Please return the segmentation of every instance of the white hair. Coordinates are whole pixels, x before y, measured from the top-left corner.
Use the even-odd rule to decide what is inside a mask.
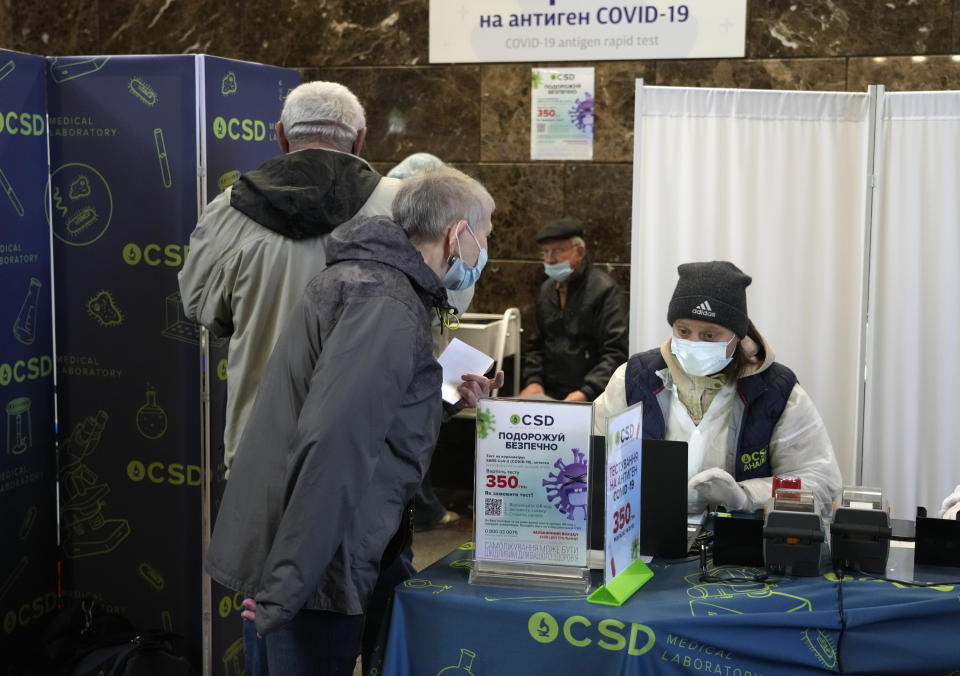
[[[418,152],[408,156],[388,172],[386,176],[393,178],[404,179],[444,164],[442,160],[434,155],[424,152]]]
[[[394,200],[392,208],[394,221],[402,227],[413,242],[432,242],[443,238],[447,228],[453,223],[461,219],[465,219],[474,231],[490,219],[495,207],[494,201],[487,190],[477,181],[458,170],[446,165],[442,165],[405,179]]]
[[[347,87],[335,82],[314,81],[301,84],[288,94],[281,115],[285,135],[292,147],[314,140],[324,142],[339,150],[351,152],[358,133],[366,126],[364,109],[357,98]]]

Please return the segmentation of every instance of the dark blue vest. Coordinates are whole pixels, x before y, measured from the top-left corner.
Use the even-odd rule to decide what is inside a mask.
[[[782,414],[797,378],[789,368],[775,362],[763,371],[738,381],[738,394],[745,407],[738,438],[735,477],[737,481],[754,478],[771,476],[769,445],[773,430]],[[663,413],[656,396],[665,386],[656,372],[667,367],[658,347],[657,348],[630,356],[625,375],[627,405],[632,405],[639,401],[643,401],[643,437],[661,440],[665,437],[666,425]]]

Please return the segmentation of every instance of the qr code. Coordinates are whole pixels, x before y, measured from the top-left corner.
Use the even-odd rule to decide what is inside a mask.
[[[536,127],[537,131],[537,133],[544,133],[546,130],[546,124],[544,123],[537,123]]]
[[[485,516],[502,516],[502,510],[503,500],[498,498],[485,498],[485,503],[484,512]]]

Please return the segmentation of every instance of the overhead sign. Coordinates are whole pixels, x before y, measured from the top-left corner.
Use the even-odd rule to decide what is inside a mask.
[[[682,3],[662,2],[629,4],[590,0],[486,0],[481,3],[430,0],[430,63],[582,61],[741,57],[745,56],[746,0],[688,0]]]

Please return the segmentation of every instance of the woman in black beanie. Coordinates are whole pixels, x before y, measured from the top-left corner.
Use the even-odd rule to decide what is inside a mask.
[[[642,400],[644,437],[688,442],[688,509],[695,514],[710,506],[752,512],[771,496],[773,475],[802,478],[802,489],[813,493],[822,511],[829,512],[841,491],[842,479],[827,431],[815,406],[790,369],[775,361],[773,351],[756,329],[747,315],[746,290],[752,279],[729,261],[686,263],[678,266],[679,278],[666,315],[673,333],[660,348],[636,354],[616,370],[603,393],[595,400],[595,419],[599,422]]]

